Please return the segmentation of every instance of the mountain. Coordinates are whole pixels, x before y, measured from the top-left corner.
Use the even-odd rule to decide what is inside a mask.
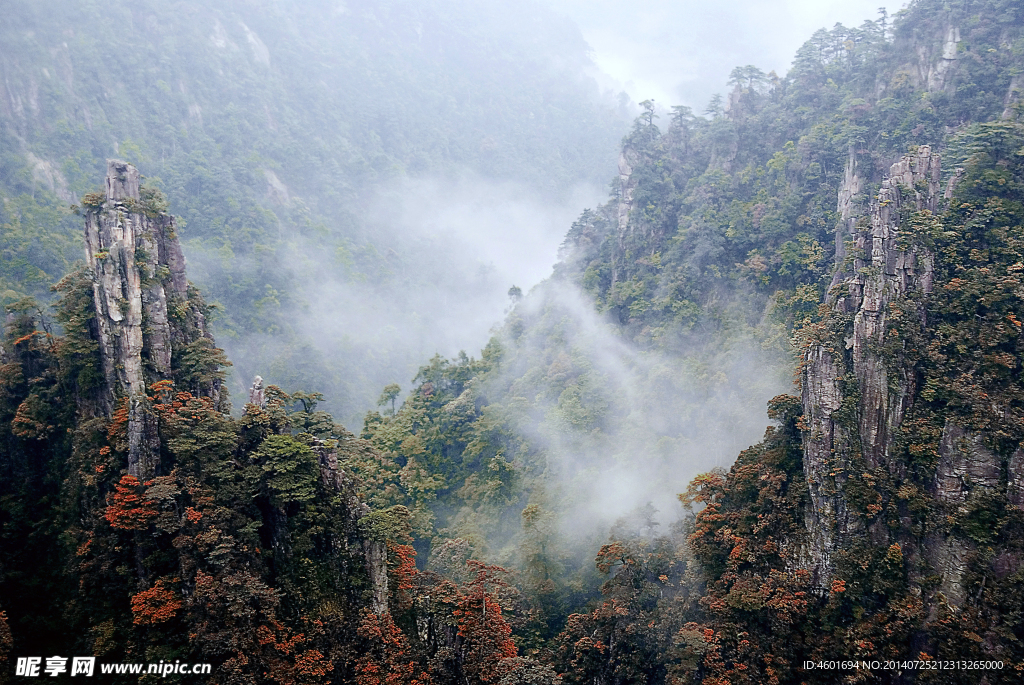
[[[880,682],[1014,682],[1020,667],[1021,432],[1017,428],[1020,293],[1016,276],[1020,215],[1020,7],[1011,3],[921,3],[888,20],[819,32],[802,48],[785,79],[747,66],[734,70],[728,100],[711,103],[704,118],[676,107],[663,133],[650,103],[622,144],[619,179],[607,204],[582,214],[569,231],[553,278],[521,302],[481,359],[425,366],[417,389],[394,416],[368,417],[363,435],[394,459],[392,501],[412,503],[436,517],[420,533],[433,542],[456,539],[520,567],[551,622],[546,646],[566,682],[836,682],[837,669],[805,670],[802,664],[881,659],[930,662],[889,673],[869,666]],[[785,386],[770,378],[778,369],[795,371],[799,396],[780,394],[767,404],[775,425],[729,467],[698,476],[685,489],[679,522],[663,507],[663,487],[699,464],[726,466],[715,454],[727,440],[750,439],[753,401]],[[1004,667],[967,675],[918,672],[952,658],[1001,661]],[[581,291],[590,297],[616,344],[593,345],[594,315],[568,304]],[[595,569],[580,549],[598,549]]]
[[[213,2],[118,2],[7,2],[0,38],[0,110],[2,263],[0,289],[6,303],[28,294],[39,298],[81,258],[77,223],[67,208],[95,189],[110,156],[130,161],[164,194],[175,216],[192,276],[217,307],[212,325],[247,373],[228,379],[238,393],[256,372],[279,384],[325,392],[338,413],[355,422],[373,404],[372,388],[412,376],[422,358],[463,341],[441,300],[451,293],[478,292],[453,311],[465,318],[490,314],[476,341],[499,316],[510,283],[488,281],[488,261],[464,255],[452,237],[416,234],[387,212],[413,181],[438,183],[451,196],[464,178],[474,194],[490,187],[507,204],[529,197],[554,205],[579,184],[604,185],[613,170],[616,142],[627,125],[590,78],[587,48],[576,28],[535,2],[510,10],[499,2]],[[359,324],[381,310],[390,312],[391,336]],[[311,323],[325,306],[342,325],[330,331]]]
[[[712,101],[703,116],[675,107],[663,131],[650,101],[623,140],[609,201],[582,213],[568,230],[554,274],[527,294],[513,287],[509,315],[479,356],[425,359],[409,392],[389,382],[356,437],[319,408],[324,397],[255,380],[237,419],[228,414],[223,355],[211,340],[210,309],[184,276],[179,223],[126,162],[110,162],[105,191],[82,197],[89,261],[58,284],[55,322],[29,298],[9,306],[0,376],[0,598],[0,655],[63,653],[69,643],[108,662],[208,661],[217,682],[494,683],[1017,683],[1024,668],[1024,448],[1020,367],[1024,294],[1024,128],[1018,75],[1024,62],[1024,8],[1008,0],[915,1],[894,18],[818,32],[804,45],[786,77],[739,66],[728,99]]]
[[[227,362],[206,328],[207,305],[186,277],[175,221],[158,191],[140,186],[139,170],[124,161],[109,162],[104,193],[86,194],[82,208],[89,263],[58,284],[57,318],[65,334],[53,335],[29,299],[9,308],[1,367],[3,424],[0,595],[0,662],[9,655],[87,653],[106,663],[208,664],[212,679],[229,682],[375,682],[380,658],[411,677],[414,664],[400,662],[406,641],[391,614],[408,605],[414,589],[435,595],[432,673],[492,673],[496,655],[512,658],[516,651],[493,588],[502,584],[499,569],[468,560],[462,584],[416,572],[413,549],[407,545],[410,512],[402,506],[372,510],[358,496],[359,483],[346,472],[348,463],[381,458],[373,449],[316,409],[318,394],[286,393],[256,380],[241,418],[232,419],[222,383]],[[544,669],[530,660],[517,658],[518,668]]]

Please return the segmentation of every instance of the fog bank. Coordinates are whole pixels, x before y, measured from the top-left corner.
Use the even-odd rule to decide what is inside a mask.
[[[877,17],[880,6],[893,15],[904,3],[880,0],[724,0],[715,4],[693,0],[652,0],[642,3],[621,3],[610,0],[549,0],[552,7],[575,20],[593,50],[592,58],[599,69],[609,77],[604,86],[624,89],[634,101],[654,98],[661,106],[686,105],[701,112],[714,93],[724,93],[729,74],[733,67],[752,64],[767,72],[774,69],[781,76],[787,71],[798,48],[819,28],[832,28],[837,22],[853,28]]]
[[[362,239],[336,246],[307,235],[290,236],[280,268],[287,271],[297,294],[295,307],[275,310],[274,317],[289,329],[290,336],[274,331],[219,340],[235,364],[231,377],[232,394],[242,398],[254,374],[290,389],[320,390],[327,397],[324,407],[346,425],[357,429],[365,412],[373,407],[382,387],[395,381],[407,391],[418,369],[436,353],[449,358],[464,350],[474,355],[483,347],[509,308],[508,290],[515,284],[525,292],[550,274],[566,229],[584,208],[595,206],[604,194],[603,189],[581,183],[554,201],[522,183],[489,180],[466,171],[454,177],[401,178],[385,185],[368,198],[360,212]],[[193,251],[188,257],[199,266],[216,255]]]

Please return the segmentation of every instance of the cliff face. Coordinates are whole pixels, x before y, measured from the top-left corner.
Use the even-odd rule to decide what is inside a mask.
[[[125,162],[109,159],[104,193],[85,197],[86,220],[85,225],[86,259],[92,277],[99,342],[106,385],[101,401],[105,414],[112,415],[121,400],[126,402],[129,415],[129,474],[141,479],[152,476],[158,467],[159,445],[155,420],[147,406],[146,391],[150,383],[173,379],[173,349],[191,344],[202,338],[213,342],[206,328],[201,302],[189,295],[184,256],[174,230],[174,218],[164,212],[152,195],[143,200],[138,169]],[[199,392],[221,403],[221,388],[218,380]]]
[[[403,511],[377,513],[364,503],[352,462],[379,463],[381,455],[314,408],[320,395],[288,394],[257,379],[242,417],[231,417],[221,385],[225,359],[207,331],[207,310],[198,291],[187,282],[182,252],[159,194],[140,187],[138,171],[126,163],[111,161],[104,190],[81,198],[88,268],[76,270],[54,288],[61,295],[54,307],[62,332],[54,333],[36,304],[23,301],[9,311],[0,349],[0,544],[0,633],[9,615],[16,653],[173,654],[185,661],[212,663],[217,682],[295,682],[296,673],[339,673],[334,682],[350,682],[363,610],[382,615],[392,609],[388,542],[403,531]]]
[[[161,444],[157,418],[146,391],[158,381],[174,381],[177,389],[190,391],[193,396],[209,398],[217,410],[227,409],[218,375],[212,375],[209,382],[197,382],[188,368],[190,352],[216,350],[206,324],[203,301],[187,282],[184,256],[175,233],[175,218],[164,212],[158,198],[141,190],[139,170],[124,161],[109,160],[104,195],[86,196],[85,234],[87,263],[92,279],[97,329],[105,383],[100,402],[108,418],[121,409],[127,412],[128,474],[143,482],[160,473]],[[341,497],[351,526],[371,510],[357,498],[352,480],[339,468],[337,447],[316,440],[312,448],[318,462],[321,485]],[[387,552],[384,542],[367,539],[361,542],[372,589],[371,607],[378,615],[387,610]],[[288,554],[292,545],[287,511],[278,505],[268,512],[272,548]],[[255,379],[248,401],[258,416],[267,406],[261,377]]]
[[[836,242],[852,243],[852,267],[844,277],[842,263],[838,265],[835,311],[845,314],[848,322],[842,345],[818,345],[807,351],[803,376],[803,405],[809,430],[806,436],[804,468],[812,499],[806,518],[813,558],[822,585],[829,583],[832,575],[832,556],[844,538],[862,531],[863,521],[852,515],[844,491],[847,474],[858,460],[868,469],[884,467],[899,475],[900,465],[891,459],[894,438],[916,389],[914,375],[902,364],[891,365],[879,352],[885,345],[885,328],[892,304],[914,292],[926,295],[932,289],[932,256],[924,251],[899,249],[898,238],[900,222],[916,211],[936,212],[939,202],[940,159],[925,145],[917,153],[894,164],[868,209],[868,224],[859,221],[851,202],[864,184],[856,172],[856,157],[852,153],[839,195],[840,223]]]
[[[934,334],[936,322],[928,320],[929,302],[935,286],[935,254],[907,237],[911,219],[935,217],[947,208],[964,171],[948,168],[945,188],[941,182],[943,171],[939,156],[930,146],[922,146],[893,165],[882,179],[870,178],[872,164],[851,146],[844,176],[838,192],[835,271],[827,302],[833,311],[816,342],[805,349],[801,378],[804,416],[804,470],[811,499],[804,518],[809,539],[804,559],[823,590],[836,575],[836,555],[862,541],[872,545],[899,544],[907,561],[908,580],[918,589],[927,577],[954,607],[964,602],[964,579],[968,561],[978,546],[955,525],[939,525],[940,518],[951,522],[968,511],[968,503],[985,496],[1019,509],[1024,505],[1020,484],[1023,455],[1020,448],[1008,458],[993,451],[991,435],[967,429],[951,416],[942,416],[927,477],[912,472],[902,440],[909,433],[905,423],[921,399],[920,350],[908,355],[908,340],[899,333],[900,326],[912,325],[926,338]],[[922,91],[949,91],[964,79],[961,31],[952,12],[902,28],[912,47],[902,68]],[[1003,119],[1011,118],[1018,82],[1014,76],[1006,93]],[[923,519],[909,510],[908,500],[917,496],[935,515]],[[864,190],[871,181],[882,181],[873,197],[865,197]],[[1015,558],[1002,572],[1014,572],[1021,564]],[[992,402],[994,416],[1009,409]]]
[[[898,325],[909,323],[927,333],[934,324],[927,319],[927,303],[935,285],[935,255],[904,236],[912,217],[934,217],[952,197],[963,171],[954,169],[944,190],[940,185],[941,158],[925,145],[892,166],[864,215],[858,216],[853,200],[865,183],[857,175],[855,155],[851,154],[844,183],[839,193],[840,238],[850,251],[837,251],[840,260],[830,296],[830,331],[806,350],[802,375],[804,422],[804,471],[811,495],[805,521],[809,537],[809,559],[818,587],[826,589],[836,573],[835,556],[861,539],[873,545],[900,544],[912,586],[919,587],[925,577],[938,578],[938,588],[954,607],[964,602],[963,582],[968,558],[977,546],[962,530],[932,522],[923,526],[911,516],[905,501],[916,487],[936,512],[965,513],[967,500],[985,495],[999,498],[1020,509],[1023,454],[1019,448],[1007,461],[987,446],[986,436],[966,429],[947,417],[937,447],[937,462],[927,483],[916,482],[898,442],[909,414],[919,400],[920,371],[907,354],[907,341],[899,336]],[[861,491],[855,505],[850,492],[866,483],[872,489],[867,499]],[[1020,564],[1015,558],[1009,562],[1011,574]],[[876,486],[883,481],[891,486],[888,490]],[[892,495],[892,489],[901,489],[902,497]]]

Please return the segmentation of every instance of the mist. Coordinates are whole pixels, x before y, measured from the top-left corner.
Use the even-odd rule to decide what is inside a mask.
[[[769,398],[792,390],[791,360],[783,349],[764,344],[767,321],[729,335],[696,333],[678,341],[671,353],[663,349],[641,348],[624,338],[619,327],[595,309],[592,298],[562,279],[549,279],[534,289],[512,313],[500,337],[506,356],[478,393],[501,399],[502,409],[536,452],[536,467],[544,471],[530,499],[553,513],[566,546],[605,538],[613,524],[642,508],[663,531],[683,513],[677,497],[697,474],[731,465],[739,452],[761,440],[768,423],[765,406]],[[750,315],[749,308],[742,304],[733,314]]]
[[[576,179],[553,186],[530,179],[512,180],[499,168],[460,166],[431,171],[415,171],[416,165],[364,187],[355,204],[346,205],[348,227],[336,228],[337,217],[323,217],[326,235],[294,229],[287,218],[304,199],[311,207],[329,208],[315,195],[303,199],[287,174],[275,175],[268,196],[284,228],[274,277],[288,282],[288,301],[279,301],[271,288],[257,307],[270,323],[258,332],[237,327],[217,336],[235,365],[229,380],[233,396],[242,398],[255,374],[286,388],[324,392],[326,408],[345,424],[357,428],[384,385],[397,381],[406,391],[418,368],[436,353],[448,358],[464,350],[471,354],[482,348],[508,311],[510,286],[527,291],[550,275],[558,245],[575,217],[607,198],[604,190],[594,179],[614,176],[614,157],[609,154],[602,163],[590,164]],[[878,3],[799,2],[727,3],[711,9],[691,3],[652,2],[636,8],[571,0],[550,0],[549,8],[570,18],[557,28],[573,45],[581,35],[589,42],[591,63],[576,64],[578,78],[595,80],[608,108],[618,107],[624,134],[628,127],[628,110],[640,100],[654,96],[660,107],[686,103],[700,110],[714,92],[723,92],[731,68],[749,63],[784,73],[798,46],[815,28],[841,21],[855,25],[877,13]],[[197,282],[202,285],[222,257],[202,242],[185,243]],[[530,138],[532,128],[548,136],[550,122],[532,118],[532,110],[520,133]],[[504,11],[496,3],[488,11],[494,18]],[[616,96],[624,88],[630,103]]]
[[[893,14],[905,3],[879,0],[730,0],[714,3],[691,0],[653,0],[641,4],[618,3],[611,0],[549,0],[552,6],[576,21],[592,50],[591,57],[602,74],[605,87],[624,90],[634,102],[652,98],[662,106],[685,105],[701,112],[714,93],[725,93],[728,76],[733,67],[750,64],[784,76],[796,51],[814,31],[840,23],[855,28],[865,20],[877,18],[880,7]]]
[[[560,194],[544,193],[526,184],[485,178],[467,169],[456,175],[396,179],[376,189],[359,210],[365,243],[331,247],[324,241],[299,234],[289,239],[281,266],[294,285],[299,306],[274,312],[275,319],[306,343],[297,355],[294,344],[273,333],[225,338],[222,344],[235,365],[231,375],[232,395],[243,398],[253,376],[262,375],[270,382],[300,382],[297,373],[321,383],[313,389],[325,393],[324,408],[356,430],[365,412],[373,407],[383,385],[396,382],[407,390],[418,369],[436,354],[451,358],[463,350],[473,354],[485,344],[510,307],[509,290],[514,285],[525,292],[549,276],[566,228],[584,208],[594,206],[603,198],[604,190],[583,182]],[[188,256],[199,266],[217,255],[195,249]]]
[[[616,172],[610,158],[604,172],[591,168],[574,183],[555,188],[499,177],[471,167],[395,175],[368,188],[350,210],[355,223],[341,242],[329,238],[334,232],[287,231],[277,268],[290,284],[293,299],[285,306],[268,297],[275,329],[219,339],[235,365],[230,378],[233,395],[242,398],[255,374],[289,389],[315,390],[325,394],[324,408],[356,432],[385,385],[397,382],[406,396],[419,369],[433,356],[474,355],[495,335],[506,349],[506,361],[476,391],[502,407],[535,454],[540,474],[529,497],[549,503],[565,538],[600,539],[621,518],[645,506],[658,524],[667,525],[681,513],[677,498],[693,477],[712,468],[729,467],[740,451],[760,440],[767,424],[766,401],[791,389],[791,361],[782,348],[764,346],[766,319],[739,293],[724,294],[737,303],[736,321],[761,321],[740,333],[692,335],[665,349],[639,348],[574,285],[550,276],[567,229],[582,211],[607,201],[607,191],[591,179]],[[699,110],[715,92],[724,92],[730,70],[746,63],[784,74],[797,48],[815,29],[841,22],[854,26],[878,15],[878,2],[732,2],[713,7],[655,1],[639,7],[551,0],[549,6],[572,19],[590,44],[592,64],[584,66],[611,104],[622,88],[632,108],[640,99],[655,98],[661,107],[683,103]],[[275,192],[283,198],[282,216],[303,201],[275,177]],[[201,269],[218,255],[194,246],[189,256]],[[530,294],[521,303],[509,295],[513,285]],[[511,541],[493,539],[492,549]]]
[[[4,0],[0,34],[0,407],[0,659],[20,676],[173,673],[233,682],[502,684],[832,682],[853,653],[860,678],[889,677],[879,663],[900,661],[903,681],[936,664],[967,664],[971,677],[1009,683],[1022,662],[1024,591],[1024,427],[1018,359],[1024,167],[1024,3],[1007,0],[755,0],[614,2],[602,0]]]

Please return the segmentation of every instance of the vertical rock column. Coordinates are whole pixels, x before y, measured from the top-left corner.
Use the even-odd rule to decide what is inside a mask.
[[[854,199],[863,186],[856,173],[856,158],[852,152],[837,204],[841,219],[837,231],[852,237],[856,252],[852,273],[838,272],[833,284],[843,285],[833,304],[837,311],[853,315],[852,328],[841,342],[815,346],[806,352],[803,376],[803,407],[809,430],[804,441],[804,468],[811,495],[806,522],[819,587],[826,587],[832,576],[831,556],[864,527],[850,513],[844,490],[846,475],[856,454],[862,456],[868,469],[884,466],[894,473],[901,468],[890,459],[895,434],[916,391],[913,374],[901,367],[899,379],[890,379],[891,370],[880,355],[891,305],[913,291],[931,292],[933,263],[932,255],[915,249],[900,250],[897,239],[900,223],[911,211],[937,211],[940,197],[940,160],[927,145],[893,165],[869,208],[870,227],[857,232]],[[843,381],[856,383],[856,415],[838,420],[836,414],[844,405]]]
[[[856,201],[861,195],[864,183],[863,179],[859,173],[857,156],[853,144],[848,150],[848,160],[845,168],[844,177],[839,189],[837,209],[839,216],[835,237],[835,259],[837,267],[831,286],[837,285],[844,276],[842,266],[846,256],[846,240],[855,233],[856,211]]]
[[[618,163],[619,196],[617,206],[617,225],[618,255],[624,255],[626,248],[625,241],[627,234],[631,232],[630,216],[633,206],[633,197],[637,181],[632,177],[633,169],[639,160],[636,152],[631,147],[624,147],[619,156]],[[619,257],[613,255],[611,280],[613,287],[618,280],[619,270],[618,262]]]
[[[339,494],[345,503],[351,523],[358,528],[360,519],[370,513],[370,507],[358,497],[353,480],[339,467],[337,449],[324,443],[320,443],[313,448],[318,458],[321,481],[325,487]],[[388,600],[389,593],[387,544],[382,541],[363,538],[362,549],[372,590],[371,601],[371,610],[377,615],[381,615],[389,611]],[[262,393],[262,380],[259,376],[253,386],[259,385]]]
[[[136,168],[123,161],[109,160],[103,202],[86,206],[85,238],[87,263],[92,275],[100,346],[106,383],[104,402],[106,413],[111,416],[123,397],[128,406],[129,473],[141,480],[152,476],[158,466],[159,446],[155,417],[149,411],[146,391],[148,383],[171,378],[171,330],[168,318],[168,294],[186,299],[187,293],[183,254],[174,234],[173,217],[145,208],[140,197],[140,177]]]
[[[916,390],[912,373],[902,373],[899,379],[889,379],[890,372],[878,351],[883,343],[890,305],[915,290],[927,294],[931,292],[933,276],[933,257],[924,251],[898,249],[897,240],[901,220],[912,212],[926,210],[936,213],[940,196],[940,159],[926,146],[921,146],[916,155],[905,157],[892,166],[870,208],[871,232],[860,236],[858,243],[869,256],[853,279],[862,296],[854,318],[853,336],[850,343],[854,368],[861,396],[859,428],[862,452],[870,468],[885,465],[892,468],[889,457],[896,428],[901,424],[909,403]]]

